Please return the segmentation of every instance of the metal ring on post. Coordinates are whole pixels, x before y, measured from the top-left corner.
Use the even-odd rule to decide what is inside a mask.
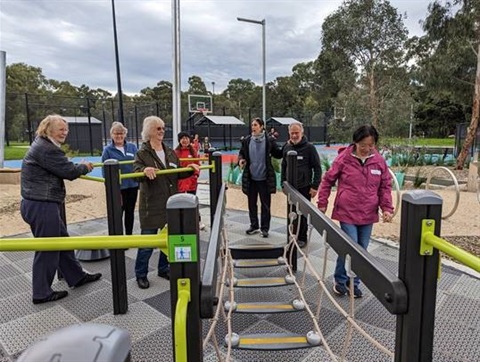
[[[398,212],[400,205],[401,196],[400,187],[397,179],[395,175],[391,169],[389,167],[388,169],[390,174],[393,180],[395,187],[396,200],[394,210],[392,217],[393,219]]]
[[[442,215],[442,219],[446,219],[454,214],[456,210],[458,207],[460,195],[460,191],[458,182],[456,177],[451,170],[446,167],[442,166],[436,166],[429,174],[426,183],[426,188],[428,191],[430,183],[430,182],[433,175],[437,170],[443,170],[447,172],[451,177],[455,185],[456,197],[454,205],[451,211],[445,215]]]

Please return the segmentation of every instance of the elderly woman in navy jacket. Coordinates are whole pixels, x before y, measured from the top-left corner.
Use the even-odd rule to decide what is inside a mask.
[[[135,144],[126,141],[127,129],[121,122],[113,122],[110,131],[112,142],[107,146],[105,148],[102,155],[102,162],[108,159],[115,159],[121,161],[133,161],[134,159],[137,152],[137,148]],[[124,217],[125,235],[132,235],[134,222],[134,215],[138,192],[138,182],[134,179],[123,179],[121,185],[122,209],[124,213]],[[133,162],[130,164],[121,164],[120,169],[122,174],[133,173]]]
[[[242,192],[248,196],[248,203],[250,222],[250,227],[245,231],[249,235],[256,234],[260,230],[262,237],[267,238],[270,226],[271,214],[270,208],[271,202],[271,194],[276,192],[276,175],[271,160],[272,157],[279,159],[282,157],[282,148],[277,145],[274,138],[266,134],[263,120],[256,118],[252,120],[251,127],[252,133],[243,139],[241,148],[239,152],[239,165],[243,168],[242,183]],[[260,196],[261,208],[261,219],[260,226],[257,211],[257,200]]]
[[[60,147],[65,141],[68,133],[68,126],[65,120],[58,115],[48,115],[40,124],[36,132],[37,136],[23,160],[21,174],[21,214],[25,222],[29,224],[34,237],[68,237],[65,215],[65,208],[64,204],[66,195],[64,179],[73,180],[93,170],[93,165],[87,161],[77,164],[70,162]],[[84,272],[73,251],[51,251],[47,252],[37,251],[34,256],[32,277],[33,295],[33,303],[38,304],[62,299],[68,295],[68,291],[53,291],[51,287],[56,271],[59,270],[70,287],[78,287],[101,278],[101,273],[89,274]]]

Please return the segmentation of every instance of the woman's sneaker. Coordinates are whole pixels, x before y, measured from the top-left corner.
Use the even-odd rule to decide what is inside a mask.
[[[362,292],[358,286],[354,286],[353,295],[354,293],[354,298],[359,298],[363,297],[363,293]],[[348,291],[350,291],[349,289]]]

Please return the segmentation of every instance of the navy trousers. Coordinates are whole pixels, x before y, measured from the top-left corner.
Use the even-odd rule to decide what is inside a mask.
[[[34,256],[32,272],[32,286],[34,299],[41,299],[49,297],[53,292],[51,286],[58,268],[68,285],[71,287],[75,285],[84,277],[85,273],[75,256],[73,251],[37,251]],[[34,237],[68,237],[65,219],[64,205],[53,202],[26,200],[22,200],[21,205],[21,215],[25,222],[29,224]]]

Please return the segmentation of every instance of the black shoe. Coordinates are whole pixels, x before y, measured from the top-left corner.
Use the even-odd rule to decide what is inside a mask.
[[[246,229],[246,234],[251,235],[256,233],[260,231],[259,230],[258,228],[250,227],[247,231]]]
[[[298,241],[298,245],[301,249],[302,248],[306,247],[307,243],[306,241],[300,240]]]
[[[93,274],[86,273],[82,279],[75,285],[75,288],[77,288],[85,284],[93,282],[99,280],[102,276],[102,274],[101,273],[97,273]]]
[[[261,233],[263,238],[268,238],[268,234],[269,235],[267,230],[262,230]]]
[[[59,300],[66,297],[68,294],[68,292],[66,291],[54,291],[49,297],[41,299],[37,299],[33,298],[33,304],[40,304],[55,301]]]
[[[147,278],[148,277],[139,277],[141,278],[137,278],[137,283],[140,289],[148,289],[149,287],[149,282]]]
[[[167,280],[170,280],[170,272],[169,270],[165,272],[158,272],[158,276]]]

